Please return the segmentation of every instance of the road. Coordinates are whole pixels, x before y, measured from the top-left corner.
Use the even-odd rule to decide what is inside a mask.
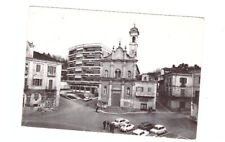
[[[191,139],[195,139],[196,135],[196,124],[189,119],[187,115],[171,112],[160,112],[140,114],[114,114],[96,113],[94,108],[89,107],[84,104],[87,102],[82,102],[82,100],[69,100],[61,97],[59,106],[58,110],[50,112],[35,112],[23,111],[22,124],[23,126],[40,127],[51,128],[64,129],[79,130],[84,131],[107,132],[109,131],[104,130],[102,122],[106,120],[112,121],[119,117],[127,118],[132,124],[137,125],[142,122],[147,121],[151,122],[155,124],[161,124],[167,127],[168,133],[164,136],[173,137],[179,137]]]

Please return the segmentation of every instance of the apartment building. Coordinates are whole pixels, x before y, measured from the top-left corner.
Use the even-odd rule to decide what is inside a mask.
[[[72,47],[69,49],[67,77],[67,81],[71,89],[81,92],[85,92],[85,91],[89,92],[93,94],[97,94],[98,93],[97,89],[99,84],[100,71],[102,67],[101,66],[100,59],[105,56],[106,56],[110,53],[108,49],[101,44],[97,43],[92,43],[90,44],[85,44],[79,45]]]

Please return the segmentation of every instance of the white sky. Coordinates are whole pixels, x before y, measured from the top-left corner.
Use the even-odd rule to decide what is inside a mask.
[[[173,64],[178,65],[181,63],[187,63],[191,65],[197,64],[201,66],[202,65],[203,45],[204,23],[204,19],[200,18],[171,16],[153,15],[142,14],[124,13],[113,12],[93,11],[69,9],[46,8],[34,7],[30,7],[29,12],[27,40],[34,42],[35,48],[36,51],[59,55],[66,57],[68,56],[68,52],[70,47],[80,44],[91,43],[101,43],[110,49],[114,46],[118,46],[120,40],[123,48],[126,44],[128,50],[130,41],[129,32],[130,28],[132,28],[134,23],[139,30],[140,34],[138,39],[139,45],[137,52],[138,58],[138,63],[141,73],[152,71],[158,68],[167,67],[171,67]]]

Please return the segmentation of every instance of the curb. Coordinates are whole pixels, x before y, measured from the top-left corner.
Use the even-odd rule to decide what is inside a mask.
[[[150,112],[126,112],[122,113],[110,112],[106,112],[102,110],[99,110],[99,112],[107,114],[115,114],[113,115],[120,114],[135,114],[139,113],[140,114],[145,114]]]
[[[98,110],[98,112],[106,114],[111,114],[115,115],[120,114],[146,114],[150,113],[148,114],[155,113],[177,113],[175,112],[156,112],[158,111],[152,112],[127,112],[121,113],[111,112],[107,112],[102,110]]]

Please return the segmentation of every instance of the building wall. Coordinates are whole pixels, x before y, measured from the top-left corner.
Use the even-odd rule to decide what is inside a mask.
[[[135,108],[139,108],[140,110],[140,107],[141,103],[145,103],[147,104],[147,108],[157,109],[156,108],[156,101],[157,87],[157,83],[152,81],[137,81],[135,82],[135,86],[133,92],[133,93],[135,97]],[[137,91],[137,87],[143,87],[143,92],[139,92]],[[150,91],[149,89],[150,87]]]
[[[195,120],[197,120],[198,116],[198,105],[193,103],[192,104],[191,113],[191,117]]]
[[[27,58],[26,63],[28,68],[25,72],[25,79],[27,82],[25,85],[25,91],[28,97],[32,95],[31,93],[35,93],[35,91],[40,94],[46,96],[46,93],[43,92],[49,90],[50,90],[49,85],[49,80],[52,80],[52,86],[51,90],[55,90],[55,92],[54,93],[50,92],[52,93],[47,93],[48,95],[53,94],[51,95],[55,96],[55,105],[53,106],[58,106],[59,102],[60,83],[61,79],[61,64],[56,62],[47,61],[34,59],[32,58]],[[56,71],[54,76],[51,75],[50,77],[48,74],[48,66],[51,66],[56,67]],[[42,80],[42,84],[39,86],[37,86],[33,85],[33,79],[40,79]],[[40,65],[40,72],[36,72],[36,65]],[[47,97],[42,97],[45,98]]]
[[[192,74],[171,74],[167,76],[165,76],[164,84],[163,86],[165,87],[164,93],[165,91],[167,95],[177,97],[192,97],[193,87],[193,79],[191,75]],[[180,81],[181,78],[186,78],[187,82],[186,82],[185,86],[180,86],[182,85]],[[181,91],[184,90],[184,95],[182,95]]]
[[[137,73],[136,74],[136,70],[135,66],[136,64],[132,62],[103,62],[102,66],[103,66],[105,67],[101,69],[101,77],[106,77],[105,74],[106,76],[105,72],[107,69],[108,73],[108,77],[114,78],[115,76],[115,72],[118,68],[121,72],[121,78],[128,78],[128,71],[132,72],[131,73],[131,77],[130,78],[134,79]]]
[[[193,85],[194,83],[193,88],[193,96],[191,108],[191,117],[195,120],[197,121],[198,115],[199,100],[200,88],[200,79],[201,75],[200,74],[200,70],[196,72],[193,72]]]
[[[169,101],[168,99],[167,106],[173,111],[190,111],[191,107],[191,101],[190,100],[176,99],[170,99]],[[183,102],[183,106],[181,105]]]
[[[140,82],[132,81],[128,82],[112,81],[101,81],[100,90],[99,100],[104,101],[102,102],[107,102],[108,106],[111,106],[114,98],[113,95],[115,94],[112,92],[116,91],[120,93],[120,103],[119,107],[128,107],[137,109],[141,109],[141,104],[145,104],[148,106],[145,108],[150,109],[148,108],[156,109],[156,88],[157,86],[155,82],[146,82],[138,81]],[[143,92],[140,93],[136,91],[137,86],[138,87],[143,87]],[[105,86],[107,89],[107,93],[104,92]],[[148,88],[152,88],[151,89],[149,93]],[[128,87],[130,88],[129,93],[128,92]]]

